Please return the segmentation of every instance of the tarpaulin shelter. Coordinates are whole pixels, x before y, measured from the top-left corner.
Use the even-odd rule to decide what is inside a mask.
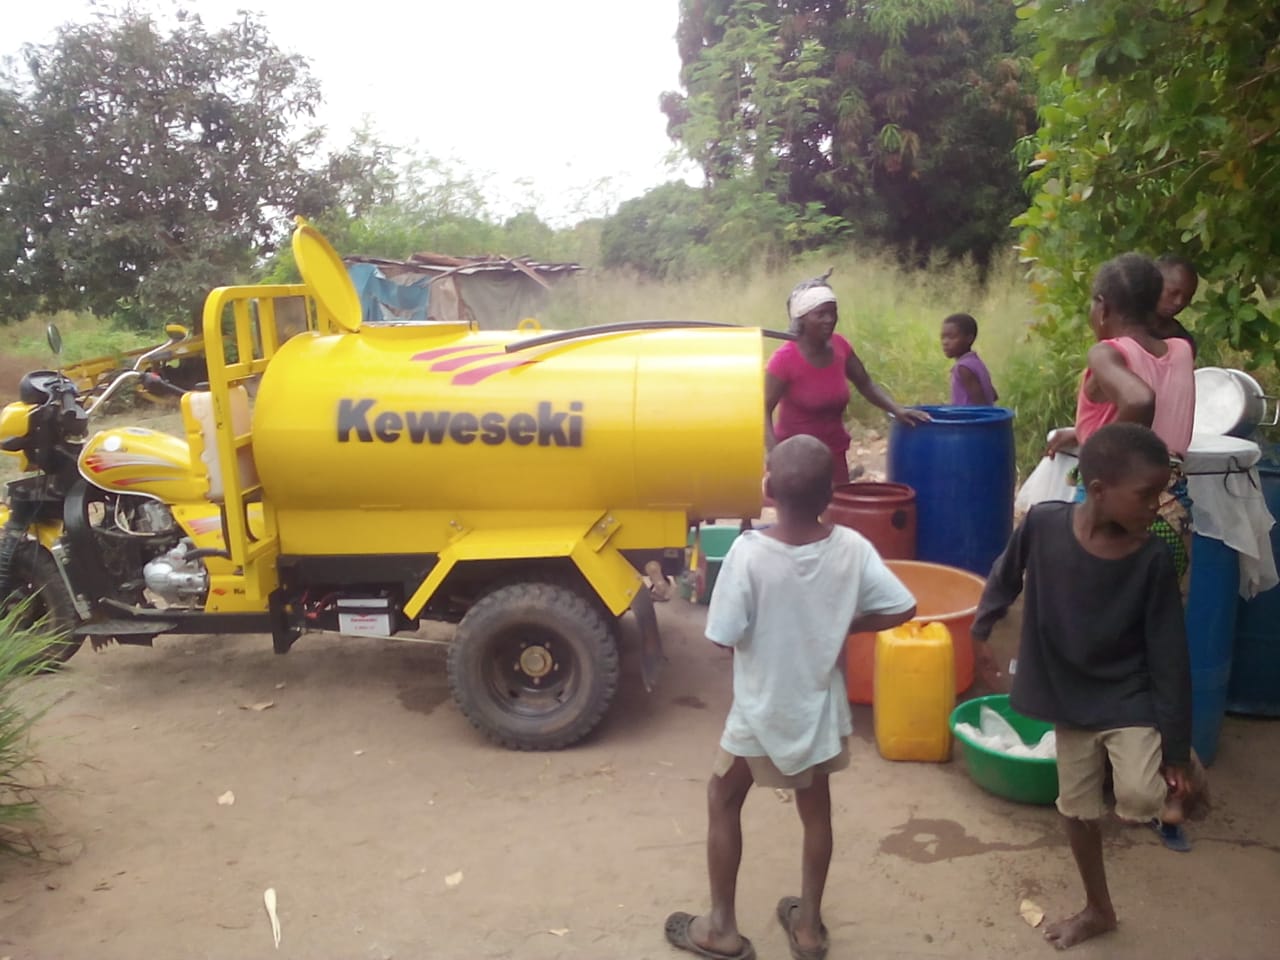
[[[512,329],[526,318],[541,319],[556,283],[584,269],[576,263],[542,263],[526,257],[515,258],[495,256],[455,257],[433,253],[417,253],[405,261],[352,255],[343,259],[361,296],[365,322],[470,321],[482,329]]]
[[[390,281],[374,262],[347,263],[347,269],[359,296],[362,307],[362,322],[369,323],[402,321],[407,322],[427,322],[430,293],[430,278],[407,276],[407,282]]]

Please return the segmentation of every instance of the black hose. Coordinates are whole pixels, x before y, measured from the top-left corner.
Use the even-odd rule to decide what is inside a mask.
[[[183,555],[183,559],[192,560],[214,557],[228,560],[231,559],[230,553],[226,550],[214,548],[200,548],[189,551]]]
[[[158,374],[147,372],[142,375],[142,386],[145,391],[156,396],[168,395],[180,397],[188,391],[184,388],[166,380]]]
[[[505,352],[512,353],[536,347],[606,334],[655,330],[704,328],[747,329],[735,324],[707,321],[629,321],[553,332],[520,340],[506,345]],[[796,340],[796,334],[760,328],[760,334],[768,339]]]

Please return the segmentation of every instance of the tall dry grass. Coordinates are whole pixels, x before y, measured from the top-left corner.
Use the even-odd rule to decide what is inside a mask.
[[[551,327],[567,327],[636,320],[705,320],[786,329],[785,299],[795,283],[834,268],[830,281],[839,299],[839,329],[852,343],[874,379],[905,405],[948,402],[950,362],[942,354],[939,342],[941,319],[953,312],[970,312],[979,322],[979,337],[975,347],[990,368],[1003,404],[1015,406],[1020,464],[1027,465],[1038,459],[1048,425],[1070,424],[1075,380],[1083,366],[1086,344],[1075,357],[1053,357],[1027,333],[1036,313],[1021,270],[1013,260],[994,266],[985,284],[979,282],[977,269],[968,264],[936,264],[923,271],[905,269],[887,256],[848,251],[833,256],[804,258],[779,271],[762,270],[746,278],[711,276],[676,282],[656,282],[610,271],[584,274],[556,292],[546,320]],[[855,395],[849,414],[868,426],[885,424],[884,414]]]
[[[778,329],[786,329],[785,301],[794,283],[832,269],[831,282],[840,300],[840,330],[856,348],[874,379],[904,404],[944,403],[949,398],[949,364],[939,346],[940,322],[947,314],[963,310],[977,317],[980,332],[976,347],[990,368],[1003,404],[1015,408],[1021,467],[1035,463],[1047,428],[1071,422],[1075,386],[1088,346],[1083,340],[1078,352],[1055,355],[1026,333],[1036,314],[1019,266],[1012,260],[995,265],[984,284],[979,282],[977,269],[967,264],[935,264],[924,270],[905,270],[891,258],[877,253],[845,251],[831,255],[805,257],[779,270],[760,270],[745,278],[710,275],[682,281],[657,282],[614,271],[591,270],[556,289],[543,323],[555,329],[634,320],[706,320]],[[52,318],[63,332],[65,362],[154,343],[156,336],[118,329],[87,314],[61,313],[53,317],[37,316],[0,329],[0,366],[18,372],[53,362],[44,340],[45,324]],[[884,426],[884,415],[855,395],[849,414],[867,426]],[[1,381],[0,397],[11,396]]]

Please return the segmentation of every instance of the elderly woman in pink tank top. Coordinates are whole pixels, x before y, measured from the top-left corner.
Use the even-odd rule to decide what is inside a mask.
[[[1191,439],[1195,405],[1194,363],[1190,345],[1183,339],[1162,340],[1151,330],[1164,282],[1156,263],[1138,253],[1126,253],[1105,263],[1094,276],[1089,320],[1098,343],[1091,347],[1078,395],[1075,427],[1053,431],[1046,453],[1051,457],[1065,447],[1083,443],[1102,426],[1115,421],[1134,422],[1150,427],[1177,457],[1185,455]],[[1160,517],[1153,530],[1171,545],[1180,574],[1188,564],[1189,521],[1184,480],[1176,469],[1168,495],[1161,500]]]

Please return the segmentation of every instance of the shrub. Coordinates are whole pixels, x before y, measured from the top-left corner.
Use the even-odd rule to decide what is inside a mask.
[[[25,602],[10,605],[0,613],[0,853],[20,854],[35,852],[30,829],[38,821],[39,807],[29,786],[23,778],[25,772],[35,761],[30,742],[31,727],[47,708],[32,700],[27,689],[27,681],[49,667],[43,655],[50,642],[41,623],[30,624]]]

